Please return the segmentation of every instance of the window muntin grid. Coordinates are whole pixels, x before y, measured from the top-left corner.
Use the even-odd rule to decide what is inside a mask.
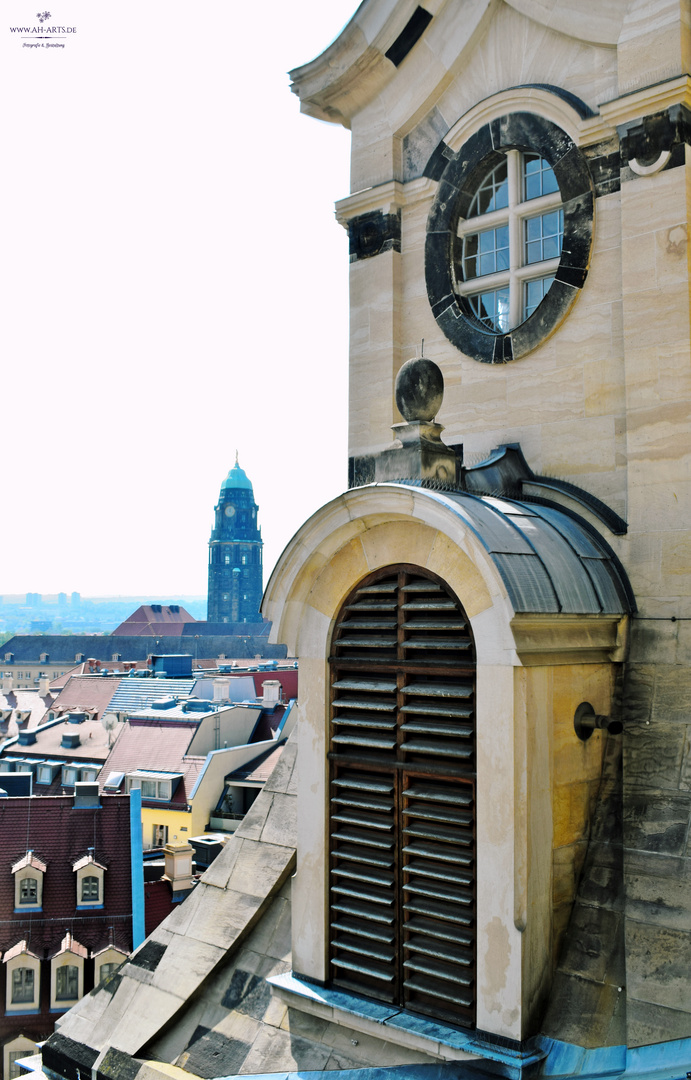
[[[20,904],[36,904],[38,901],[38,881],[34,878],[23,878],[20,882],[19,900]]]
[[[56,1000],[74,1000],[78,998],[79,968],[74,965],[63,965],[57,968],[56,975]]]
[[[98,877],[94,876],[85,876],[81,882],[81,901],[94,901],[100,899],[100,882]]]
[[[560,256],[563,240],[563,210],[559,209],[534,217],[524,220],[525,251],[525,261],[528,265],[556,258]]]
[[[463,241],[463,272],[466,279],[483,276],[500,271],[509,270],[510,264],[509,230],[507,224],[497,228],[471,234],[465,237]]]
[[[535,279],[525,282],[524,287],[524,309],[526,318],[530,316],[536,309],[541,301],[547,293],[554,279],[554,274],[543,278]]]
[[[523,183],[524,199],[528,201],[546,194],[555,193],[559,191],[557,180],[553,170],[546,160],[539,155],[525,153],[523,157]]]
[[[509,194],[507,164],[504,160],[485,177],[473,198],[468,215],[469,219],[495,210],[507,208],[509,204]]]
[[[12,972],[12,1003],[26,1003],[33,1002],[34,998],[34,988],[35,984],[33,968],[15,968]]]
[[[558,267],[563,243],[564,220],[560,194],[554,173],[548,162],[538,155],[509,149],[503,161],[485,176],[473,198],[467,218],[460,220],[457,231],[460,258],[457,263],[456,294],[465,300],[475,318],[491,332],[505,334],[529,317],[546,294]],[[480,216],[486,228],[478,229]],[[478,288],[480,277],[484,288]]]
[[[490,329],[505,332],[509,331],[510,305],[510,295],[509,287],[487,291],[467,296],[474,314],[479,320]]]

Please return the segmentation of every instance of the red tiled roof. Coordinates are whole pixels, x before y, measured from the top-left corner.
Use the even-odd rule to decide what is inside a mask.
[[[134,720],[124,723],[122,732],[98,778],[101,788],[109,775],[114,772],[127,774],[139,769],[183,773],[183,779],[173,796],[173,802],[185,801],[205,759],[195,757],[186,758],[186,752],[198,727],[198,721],[185,722],[179,720],[167,723],[157,720]]]
[[[13,874],[19,870],[24,868],[30,865],[44,874],[47,868],[45,863],[37,857],[32,850],[28,850],[24,856],[11,866],[10,870]]]
[[[120,795],[103,795],[100,808],[74,808],[73,796],[60,795],[50,798],[20,797],[0,800],[0,829],[3,839],[0,854],[0,945],[3,954],[26,938],[30,951],[41,956],[58,951],[67,928],[87,949],[96,950],[108,944],[112,926],[115,946],[126,951],[131,950],[131,889],[129,797]],[[43,884],[42,912],[14,913],[14,879],[10,868],[24,858],[29,850],[33,850],[46,866]],[[76,909],[76,879],[72,864],[89,853],[91,847],[98,862],[105,866],[104,908],[84,913]]]
[[[118,628],[112,632],[114,636],[144,637],[181,636],[185,625],[183,622],[154,622],[150,623],[128,625],[124,631]]]
[[[70,952],[86,959],[88,956],[88,949],[75,939],[69,931],[62,940],[59,948],[50,958],[60,955],[66,952]]]
[[[14,737],[19,731],[30,730],[36,727],[42,722],[54,700],[54,695],[41,696],[37,690],[29,688],[20,688],[4,693],[0,693],[0,713],[8,713],[11,709],[11,715],[0,718],[0,736]],[[29,713],[28,719],[17,722],[16,710]]]
[[[95,714],[95,719],[100,720],[122,680],[117,677],[113,678],[108,676],[78,676],[72,676],[54,700],[51,709],[57,716],[60,711],[74,711],[87,710]]]
[[[168,881],[160,880],[153,882],[146,882],[144,887],[145,907],[145,933],[148,937],[160,923],[176,906],[172,898],[173,894]]]
[[[70,678],[85,675],[95,676],[106,679],[101,673],[107,671],[109,676],[126,675],[131,669],[143,670],[149,667],[146,660],[131,661],[125,660],[112,660],[96,661],[94,665],[90,665],[87,659],[75,665],[62,675],[50,682],[51,692],[56,693],[67,684]]]
[[[271,711],[263,711],[258,721],[252,736],[251,742],[261,742],[273,738],[287,707],[283,705],[278,705]]]
[[[29,949],[27,941],[22,939],[4,953],[3,957],[3,961],[6,962],[21,954],[33,956],[36,960],[41,958]]]
[[[66,719],[61,722],[49,722],[36,729],[36,741],[30,745],[26,746],[15,743],[5,747],[0,755],[0,763],[3,756],[37,759],[51,759],[99,764],[105,761],[111,750],[112,737],[120,735],[116,727],[113,733],[106,732],[98,719],[89,718],[75,725]],[[64,734],[80,734],[80,743],[74,747],[62,747],[62,738]],[[37,789],[36,794],[44,794]]]
[[[195,618],[181,606],[175,604],[175,611],[168,606],[156,605],[156,610],[150,605],[142,605],[125,620],[113,631],[111,636],[131,636],[182,635],[185,624],[198,622]]]

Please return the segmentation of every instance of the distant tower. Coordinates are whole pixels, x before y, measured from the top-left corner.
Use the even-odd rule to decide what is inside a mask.
[[[263,544],[257,520],[258,507],[254,500],[252,484],[238,462],[236,451],[236,461],[222,484],[218,503],[215,508],[215,524],[209,541],[209,563],[207,620],[212,623],[261,622],[259,611],[262,595],[262,552]]]

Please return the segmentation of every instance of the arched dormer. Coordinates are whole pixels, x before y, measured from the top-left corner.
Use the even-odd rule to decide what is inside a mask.
[[[320,510],[305,524],[282,555],[267,588],[264,607],[277,636],[300,661],[302,692],[299,708],[298,738],[301,773],[312,781],[300,787],[298,799],[298,865],[293,887],[293,966],[295,973],[326,984],[334,980],[329,879],[330,721],[329,661],[338,655],[339,626],[348,596],[373,577],[411,571],[439,583],[466,614],[476,654],[476,919],[477,923],[476,1024],[480,1030],[520,1041],[532,1032],[550,985],[561,920],[556,918],[554,880],[563,864],[576,865],[578,845],[586,838],[602,765],[603,735],[581,742],[574,731],[574,710],[586,699],[600,715],[611,711],[616,661],[623,659],[627,618],[634,605],[624,573],[605,542],[585,522],[555,508],[395,484],[378,484],[351,490]]]

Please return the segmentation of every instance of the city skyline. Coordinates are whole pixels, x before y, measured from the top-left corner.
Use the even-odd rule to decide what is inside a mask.
[[[72,0],[53,19],[77,28],[63,50],[23,49],[8,27],[37,21],[18,3],[7,4],[3,64],[7,100],[14,102],[4,136],[13,165],[6,200],[4,286],[9,316],[3,328],[6,519],[0,593],[58,593],[66,581],[84,596],[203,594],[206,588],[208,538],[219,485],[238,456],[254,487],[265,545],[265,581],[284,546],[306,516],[347,487],[346,411],[348,246],[346,233],[333,218],[333,197],[347,194],[349,139],[343,128],[313,124],[301,115],[285,72],[313,58],[355,11],[356,2],[273,4],[270,19],[211,0],[200,17],[178,3],[120,4],[117,14]],[[323,271],[318,284],[309,269],[316,259]],[[320,406],[328,386],[329,411]]]

